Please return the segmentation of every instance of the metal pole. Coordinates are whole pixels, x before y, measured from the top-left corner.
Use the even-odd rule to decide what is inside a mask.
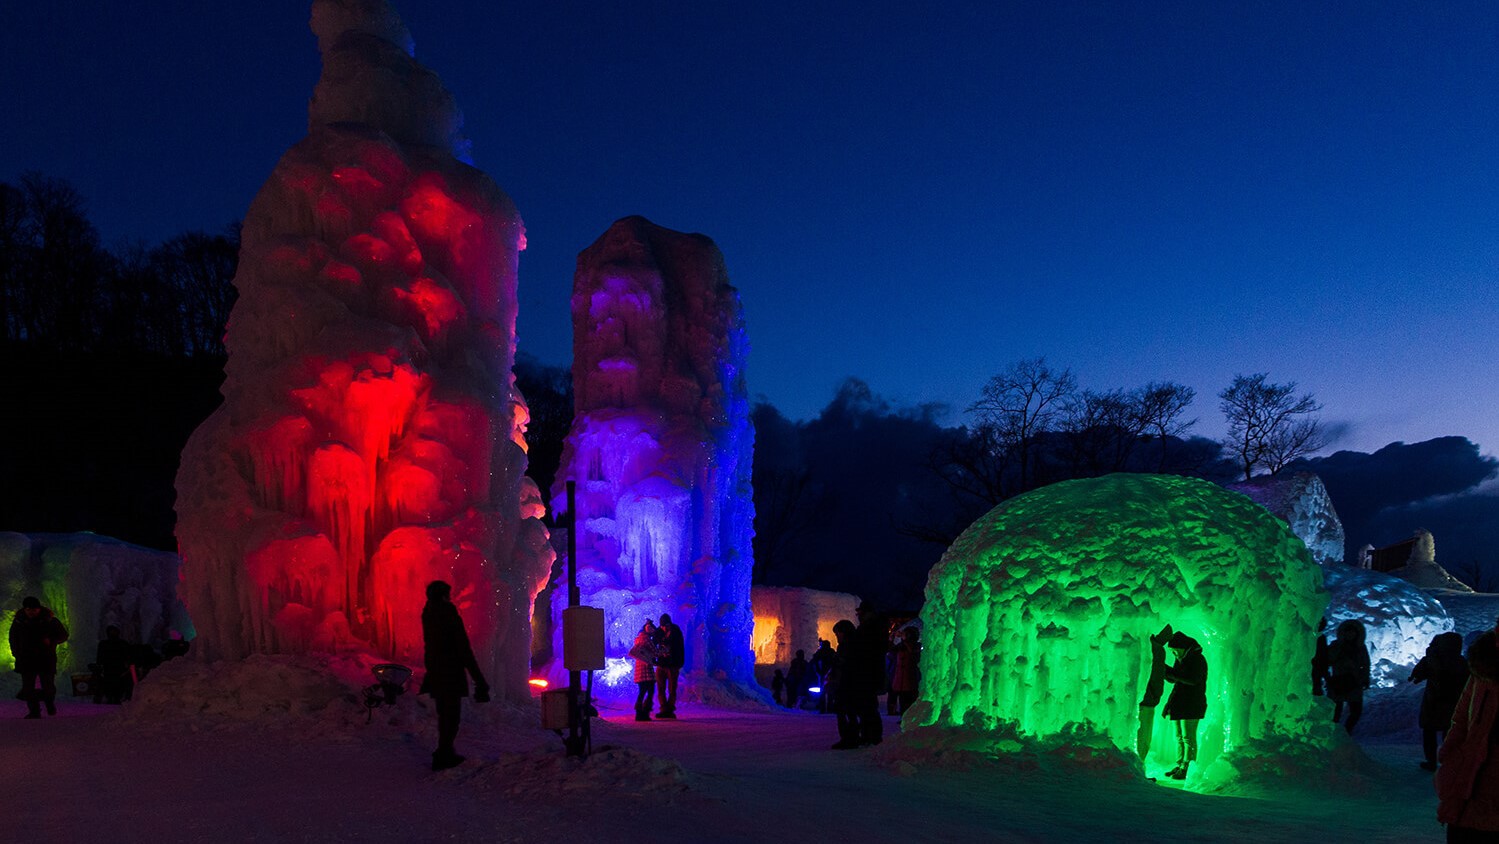
[[[575,482],[569,479],[566,483],[566,495],[569,526],[567,548],[568,607],[577,607],[580,603],[580,593],[577,583],[576,564],[577,538],[576,534],[578,527]],[[582,724],[580,695],[581,691],[581,671],[569,670],[569,697],[567,756],[581,756],[585,755],[584,740],[580,733]]]

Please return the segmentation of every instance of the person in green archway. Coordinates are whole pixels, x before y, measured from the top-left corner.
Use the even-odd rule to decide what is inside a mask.
[[[1174,685],[1162,713],[1175,723],[1178,745],[1178,764],[1165,775],[1170,779],[1185,780],[1190,765],[1196,758],[1198,725],[1206,710],[1206,683],[1208,667],[1199,642],[1178,630],[1167,642],[1167,647],[1172,653],[1174,662],[1165,669],[1165,679]]]

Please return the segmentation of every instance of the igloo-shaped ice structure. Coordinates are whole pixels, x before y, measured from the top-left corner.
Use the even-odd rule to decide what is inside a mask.
[[[638,216],[619,220],[579,256],[573,291],[575,420],[566,442],[553,500],[555,511],[566,511],[564,480],[576,481],[577,571],[582,603],[605,609],[608,668],[600,678],[605,691],[634,689],[625,655],[643,622],[668,612],[684,633],[687,663],[682,678],[686,694],[705,694],[704,679],[746,689],[753,680],[751,595],[753,502],[750,484],[753,435],[744,372],[747,342],[738,292],[730,285],[721,252],[707,236],[670,231]],[[565,585],[553,595],[554,653],[562,654],[560,612],[568,600]]]
[[[1028,737],[1102,736],[1122,750],[1133,752],[1150,654],[1147,637],[1168,623],[1200,641],[1209,666],[1208,711],[1200,726],[1199,761],[1207,764],[1228,751],[1287,741],[1326,742],[1325,713],[1314,712],[1309,677],[1317,623],[1328,603],[1320,569],[1286,524],[1249,499],[1205,481],[1175,476],[1117,474],[1051,485],[1000,504],[966,530],[931,571],[926,591],[922,698],[908,715],[914,726],[1008,728]],[[1175,759],[1175,747],[1167,729],[1157,726],[1152,758],[1167,765]]]
[[[285,154],[245,215],[236,287],[240,295],[229,320],[224,405],[191,436],[177,478],[179,548],[184,561],[184,594],[201,635],[195,651],[209,658],[354,648],[415,664],[422,652],[420,613],[427,581],[447,579],[496,694],[518,701],[528,699],[529,609],[551,565],[540,494],[524,474],[526,409],[512,378],[518,252],[525,247],[522,222],[511,201],[486,175],[468,164],[459,111],[438,78],[414,59],[410,34],[386,0],[316,0],[311,14],[324,65],[309,107],[309,135]]]

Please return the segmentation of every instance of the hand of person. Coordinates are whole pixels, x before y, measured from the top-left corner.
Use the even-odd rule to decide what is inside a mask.
[[[477,685],[474,694],[474,701],[477,703],[486,703],[491,701],[489,685]]]

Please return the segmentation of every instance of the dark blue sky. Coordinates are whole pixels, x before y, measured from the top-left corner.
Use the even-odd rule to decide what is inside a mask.
[[[549,362],[566,362],[571,342],[567,304],[574,258],[616,218],[635,213],[716,239],[746,306],[752,348],[750,386],[795,418],[815,413],[849,374],[898,402],[945,401],[961,411],[989,375],[1020,358],[1044,355],[1098,389],[1173,378],[1197,388],[1201,433],[1219,433],[1216,393],[1237,373],[1264,371],[1317,393],[1328,420],[1350,426],[1341,446],[1366,449],[1445,434],[1469,436],[1491,452],[1499,442],[1499,360],[1491,351],[1499,320],[1499,6],[1489,3],[715,3],[428,2],[399,4],[423,62],[441,75],[465,112],[475,160],[513,197],[527,222],[529,247],[521,262],[520,346]],[[215,229],[240,216],[282,152],[301,137],[318,62],[304,2],[49,2],[0,4],[0,180],[31,169],[70,180],[83,192],[106,240],[159,240],[189,228]]]

